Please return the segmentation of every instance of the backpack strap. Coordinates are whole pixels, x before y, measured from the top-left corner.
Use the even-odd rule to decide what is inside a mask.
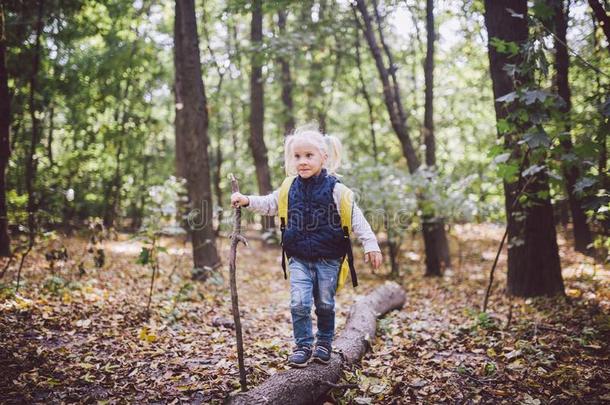
[[[343,231],[346,247],[346,256],[343,260],[338,280],[338,290],[344,285],[349,271],[353,287],[357,287],[358,283],[357,276],[355,271],[351,241],[350,237],[352,230],[352,218],[354,198],[353,191],[341,183],[337,182],[335,186],[339,188],[340,196],[339,210],[341,221],[341,227]]]
[[[284,179],[281,185],[279,190],[278,205],[278,213],[280,220],[281,241],[282,247],[282,267],[285,279],[287,279],[286,260],[286,255],[283,244],[284,232],[286,228],[288,217],[288,201],[289,191],[292,184],[296,177],[297,176],[289,176]]]

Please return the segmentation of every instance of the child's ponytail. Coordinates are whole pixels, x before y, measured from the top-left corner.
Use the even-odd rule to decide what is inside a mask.
[[[337,171],[341,164],[342,150],[343,148],[340,140],[336,136],[332,135],[325,135],[324,138],[327,148],[328,158],[325,165],[330,175],[338,176]]]
[[[285,172],[287,176],[292,176],[296,174],[296,169],[294,166],[292,152],[292,147],[295,138],[294,135],[289,135],[285,137],[284,156],[284,160]]]

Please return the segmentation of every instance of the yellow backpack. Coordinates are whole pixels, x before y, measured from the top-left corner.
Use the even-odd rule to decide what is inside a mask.
[[[353,255],[350,237],[352,227],[353,193],[351,190],[341,183],[337,182],[334,186],[339,188],[340,192],[340,202],[339,210],[341,221],[341,227],[343,230],[347,245],[347,252],[342,261],[341,267],[338,278],[337,290],[341,289],[347,280],[348,272],[351,276],[352,284],[355,288],[358,283],[353,261]],[[287,256],[283,246],[283,239],[288,217],[288,196],[290,188],[296,176],[290,176],[285,179],[280,187],[279,193],[278,210],[280,221],[280,226],[282,241],[282,266],[284,273],[284,278],[287,279],[286,260]]]

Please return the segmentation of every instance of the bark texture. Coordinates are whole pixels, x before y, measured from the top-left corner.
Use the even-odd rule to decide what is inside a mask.
[[[421,164],[412,144],[407,125],[405,116],[396,86],[390,82],[390,71],[386,68],[381,50],[375,37],[371,18],[364,0],[357,0],[356,5],[363,19],[364,27],[362,27],[363,32],[372,54],[383,86],[383,98],[389,114],[392,127],[398,138],[401,144],[403,155],[405,156],[410,173],[414,173]],[[389,69],[395,69],[395,66],[391,65]]]
[[[561,109],[564,114],[565,123],[562,131],[567,135],[560,140],[564,155],[573,154],[574,150],[571,135],[571,124],[570,120],[571,104],[571,93],[569,83],[569,56],[567,46],[567,20],[568,12],[564,10],[564,0],[549,0],[550,4],[554,11],[552,28],[555,35],[554,39],[556,78],[555,83],[558,95],[566,102]],[[582,199],[574,192],[574,187],[580,176],[579,162],[576,158],[574,161],[566,161],[563,165],[563,172],[573,226],[573,233],[576,250],[585,253],[588,245],[592,242],[592,236],[587,222]]]
[[[281,69],[280,81],[281,79],[281,97],[284,109],[283,113],[284,125],[284,136],[289,134],[295,129],[294,111],[292,93],[292,80],[290,66],[289,62],[286,56],[281,56],[277,58]],[[286,33],[286,22],[287,16],[285,10],[278,10],[278,25],[280,37],[284,37]]]
[[[0,5],[0,256],[11,256],[10,239],[8,232],[8,225],[6,193],[6,170],[11,153],[10,144],[10,97],[8,89],[8,75],[6,65],[6,53],[7,49],[6,44],[4,11],[3,5]]]
[[[371,18],[365,0],[357,0],[355,6],[361,14],[363,23],[361,27],[374,59],[383,87],[383,98],[390,118],[391,124],[401,144],[403,155],[407,161],[409,171],[412,175],[419,169],[420,162],[412,143],[406,121],[407,117],[403,107],[396,75],[397,67],[394,63],[391,52],[385,41],[381,27],[381,19],[376,0],[373,0],[373,7],[381,45],[381,49],[376,39]],[[441,267],[441,260],[449,266],[449,250],[444,225],[438,226],[438,219],[434,219],[434,226],[427,224],[422,227],[422,231],[426,253],[426,275],[433,276],[438,276],[442,274]],[[432,82],[426,89],[426,97],[432,100]],[[386,67],[383,56],[385,54],[390,67]],[[426,113],[432,120],[432,108]],[[424,218],[423,223],[430,222]],[[358,18],[356,23],[360,24]],[[431,76],[426,78],[431,80]]]
[[[434,65],[435,43],[436,39],[434,13],[434,0],[426,0],[426,18],[427,46],[424,70],[425,82],[424,128],[425,160],[427,166],[436,168],[434,121]],[[426,250],[430,250],[430,254],[434,254],[439,257],[428,259],[428,252],[426,257],[430,264],[427,269],[434,271],[426,275],[436,276],[441,275],[441,263],[446,267],[451,267],[449,245],[446,233],[444,220],[441,218],[436,218],[435,222],[431,224],[424,224],[423,230],[424,238],[437,245],[430,247],[426,244]],[[435,234],[428,234],[431,232]]]
[[[360,92],[364,99],[367,106],[369,121],[369,127],[371,139],[373,157],[376,165],[379,161],[379,153],[377,143],[377,137],[375,129],[375,118],[373,104],[370,96],[367,90],[367,84],[364,77],[360,47],[360,29],[355,30],[355,48],[356,62],[358,69],[358,74],[360,85]],[[398,246],[398,236],[394,234],[393,230],[389,224],[388,216],[384,214],[384,226],[387,236],[388,251],[391,265],[391,277],[399,277]],[[382,199],[382,209],[387,213],[387,206],[386,201]],[[353,8],[354,18],[358,25],[358,16],[355,9]],[[378,182],[382,180],[380,172],[378,175]]]
[[[548,179],[543,170],[525,181],[510,183],[504,182],[505,204],[508,232],[508,293],[519,296],[534,296],[560,294],[564,291],[551,204],[548,195]],[[485,22],[490,40],[496,38],[521,45],[528,40],[527,9],[527,0],[485,0]],[[524,61],[520,54],[513,56],[497,52],[493,46],[489,43],[488,52],[493,89],[495,99],[515,91],[515,84],[503,68],[508,62],[520,66]],[[503,135],[507,149],[511,150],[514,161],[526,160],[521,152],[518,142],[519,137],[515,133]],[[496,119],[509,118],[511,111],[516,107],[515,103],[507,104],[495,101]],[[522,204],[516,200],[520,193],[528,196],[528,203]],[[515,81],[520,84],[529,82],[529,77],[520,77],[518,72]],[[511,13],[523,15],[521,18],[512,16]],[[539,193],[546,193],[547,197],[538,197]],[[527,160],[521,166],[528,167]]]
[[[436,165],[435,150],[435,144],[433,115],[434,59],[435,31],[434,20],[434,0],[426,0],[426,19],[427,41],[427,48],[424,73],[425,79],[425,98],[424,121],[424,141],[426,148],[426,165],[432,167]]]
[[[376,289],[368,295],[361,298],[351,307],[345,328],[334,344],[334,349],[343,354],[333,353],[331,361],[328,365],[312,364],[303,369],[293,369],[276,374],[259,386],[247,393],[239,394],[229,398],[229,403],[246,405],[255,404],[312,404],[332,387],[324,383],[336,383],[340,379],[342,366],[356,363],[365,353],[370,344],[369,342],[375,335],[377,318],[392,310],[401,308],[405,304],[406,296],[404,291],[398,284],[389,282]]]
[[[40,67],[41,51],[41,40],[43,24],[43,0],[39,0],[37,3],[38,12],[37,17],[34,50],[32,64],[32,70],[30,74],[29,85],[30,89],[29,98],[29,110],[32,128],[28,155],[26,161],[25,181],[28,198],[27,204],[29,240],[30,246],[34,244],[36,232],[36,213],[38,208],[37,199],[34,189],[34,185],[36,177],[37,169],[36,149],[40,140],[40,130],[37,112],[39,106],[36,100],[36,94],[38,90],[38,72]]]
[[[222,167],[224,157],[223,154],[221,144],[221,136],[223,135],[219,133],[219,138],[216,145],[216,150],[214,162],[214,190],[218,207],[223,207],[223,193],[221,185]],[[217,214],[218,216],[217,218],[218,224],[217,228],[214,230],[215,236],[219,235],[224,216],[223,215],[223,210],[219,210]]]
[[[600,1],[596,0],[587,0],[595,16],[595,18],[599,21],[605,35],[607,39],[608,43],[610,43],[610,18],[604,7]]]
[[[257,181],[260,195],[266,195],[272,192],[270,171],[268,163],[268,154],[264,138],[264,86],[262,72],[262,65],[261,54],[257,52],[253,52],[251,60],[250,101],[250,131],[249,144],[253,157],[256,168]],[[262,25],[263,19],[262,0],[253,0],[252,5],[251,36],[252,46],[256,49],[262,45]],[[270,216],[263,216],[262,226],[264,231],[274,228],[274,218]]]
[[[208,115],[204,84],[202,78],[199,47],[195,14],[194,0],[176,0],[175,29],[175,53],[176,131],[176,151],[178,175],[186,179],[189,198],[189,229],[192,239],[194,267],[203,270],[194,273],[196,278],[204,280],[207,276],[207,270],[215,268],[220,264],[216,247],[212,219],[212,199],[208,150],[209,143],[208,132]]]
[[[425,275],[429,277],[437,277],[442,275],[441,268],[441,256],[439,250],[440,246],[442,245],[441,234],[444,234],[444,227],[441,227],[442,223],[437,222],[434,218],[423,217],[422,220],[422,232],[424,243],[426,268]]]
[[[241,242],[247,245],[247,241],[241,233],[241,208],[237,206],[234,210],[233,232],[231,235],[231,243],[229,263],[230,282],[230,286],[233,316],[236,334],[236,343],[238,355],[238,363],[240,378],[240,383],[242,391],[247,391],[246,371],[244,363],[244,355],[242,329],[239,308],[239,301],[237,289],[236,272],[236,260],[238,243]],[[239,192],[239,186],[236,178],[231,173],[231,179],[232,193]]]

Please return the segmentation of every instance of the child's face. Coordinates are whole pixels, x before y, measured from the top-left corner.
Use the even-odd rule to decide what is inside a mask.
[[[321,172],[323,165],[326,161],[327,156],[322,154],[320,150],[313,144],[307,141],[301,140],[296,140],[293,146],[293,157],[296,169],[299,176],[306,179],[313,176],[317,175]]]

